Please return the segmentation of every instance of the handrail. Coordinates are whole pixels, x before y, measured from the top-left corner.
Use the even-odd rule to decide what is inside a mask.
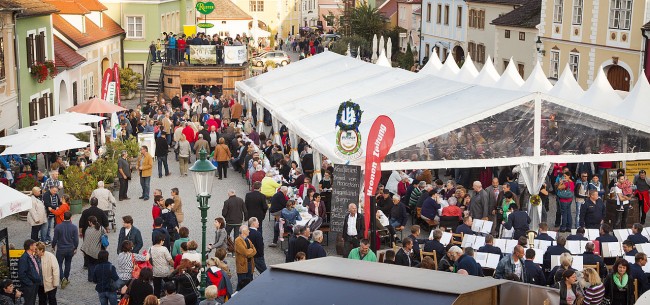
[[[148,55],[145,68],[145,74],[143,78],[141,83],[142,87],[140,91],[140,107],[144,106],[144,92],[146,92],[146,89],[148,84],[148,80],[151,74],[152,62],[151,52],[148,52]]]

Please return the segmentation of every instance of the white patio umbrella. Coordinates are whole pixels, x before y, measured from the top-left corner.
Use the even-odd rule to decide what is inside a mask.
[[[11,215],[31,209],[32,206],[30,197],[4,184],[0,183],[0,194],[3,194],[0,197],[0,219],[4,218]]]
[[[52,116],[35,121],[38,124],[55,122],[59,123],[62,122],[70,124],[77,124],[96,123],[107,118],[95,115],[78,113],[72,112],[67,112],[61,114]]]
[[[391,60],[392,56],[392,42],[390,36],[387,41],[386,50],[386,55],[389,60]]]
[[[56,121],[46,122],[38,124],[33,126],[22,128],[17,130],[18,133],[21,134],[28,132],[41,132],[39,133],[54,131],[58,133],[69,134],[73,134],[92,131],[93,129],[92,127],[85,125],[73,124],[64,122]]]
[[[65,134],[39,134],[41,135],[31,137],[21,143],[13,145],[7,148],[1,155],[26,154],[48,152],[57,152],[89,146],[89,143],[80,141],[73,135]]]
[[[376,61],[378,56],[377,55],[377,35],[375,34],[373,35],[372,52],[371,60],[374,64]]]

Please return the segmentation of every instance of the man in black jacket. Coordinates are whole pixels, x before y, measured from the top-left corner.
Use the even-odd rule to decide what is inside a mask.
[[[547,223],[543,222],[539,224],[539,233],[535,239],[539,240],[554,241],[556,240],[548,234],[548,227]]]
[[[350,203],[348,207],[349,212],[344,218],[342,234],[345,242],[344,247],[344,253],[343,257],[348,257],[351,250],[355,248],[359,247],[359,241],[363,236],[365,229],[365,224],[362,213],[357,213],[357,209],[356,204]]]
[[[517,203],[514,203],[509,206],[509,210],[512,212],[508,216],[507,222],[502,222],[505,228],[509,230],[514,228],[513,239],[517,240],[521,237],[526,235],[526,233],[529,229],[529,225],[531,220],[527,212],[518,209]]]
[[[542,268],[537,265],[534,261],[536,254],[534,249],[527,249],[525,255],[526,260],[524,262],[524,267],[526,270],[526,275],[527,279],[523,282],[540,286],[546,286],[546,280]]]
[[[576,230],[576,234],[572,234],[568,236],[567,235],[567,240],[587,241],[588,239],[584,236],[585,232],[585,231],[584,227],[580,227]],[[584,209],[584,206],[583,207]]]
[[[424,248],[423,248],[425,252],[431,252],[435,251],[436,253],[436,259],[437,259],[439,263],[441,259],[445,256],[446,250],[445,246],[440,242],[441,239],[443,234],[442,230],[438,229],[436,229],[433,233],[433,240],[427,240],[425,243]]]
[[[566,242],[566,238],[562,236],[559,236],[557,240],[557,244],[553,246],[549,246],[546,251],[543,258],[543,266],[545,270],[550,270],[551,268],[551,257],[554,255],[560,255],[563,253],[570,253],[570,251],[569,250],[565,248]]]
[[[590,190],[588,198],[580,209],[579,226],[584,227],[588,229],[598,229],[601,224],[604,221],[606,214],[605,206],[602,200],[598,196],[598,190]]]
[[[638,280],[638,295],[642,295],[648,290],[650,289],[650,285],[648,281],[648,275],[644,272],[643,268],[647,263],[647,254],[641,252],[635,255],[635,263],[630,265],[630,274],[634,279]]]
[[[157,217],[154,221],[154,227],[152,231],[152,243],[155,244],[156,242],[156,236],[161,234],[164,241],[163,247],[164,246],[171,252],[173,244],[170,242],[171,238],[171,237],[169,233],[165,227],[163,226],[164,222],[162,218],[161,217]]]
[[[108,227],[109,223],[108,219],[104,211],[97,207],[98,205],[98,198],[91,198],[90,203],[90,207],[82,212],[79,221],[79,229],[80,237],[83,237],[88,226],[88,218],[91,216],[95,216],[99,223],[103,227],[108,231]]]
[[[638,244],[647,243],[649,242],[647,238],[646,237],[642,235],[643,227],[644,226],[639,223],[635,223],[632,228],[632,234],[627,237],[627,240],[632,241],[635,245]]]
[[[159,178],[162,178],[162,169],[164,164],[165,173],[165,177],[170,175],[167,159],[168,151],[168,144],[166,138],[166,132],[161,130],[161,136],[155,139],[156,146],[155,155],[157,160],[158,166],[158,174]]]
[[[263,237],[262,233],[260,229],[260,224],[259,220],[255,217],[250,217],[248,221],[248,225],[250,230],[248,238],[252,243],[256,249],[256,253],[254,257],[255,267],[261,275],[267,268],[265,263],[264,254],[264,244]]]
[[[502,252],[500,248],[493,246],[494,238],[491,234],[488,234],[485,238],[485,245],[481,247],[477,250],[477,252],[488,253],[497,254],[501,256]]]
[[[257,218],[259,222],[259,226],[258,230],[260,234],[262,234],[263,220],[265,219],[266,213],[269,207],[266,201],[266,197],[260,191],[261,186],[261,182],[258,181],[253,184],[253,191],[246,194],[245,199],[245,204],[248,214],[249,219],[253,217]]]
[[[274,226],[274,235],[272,243],[268,246],[275,247],[277,246],[277,242],[279,238],[279,220],[281,217],[281,212],[286,206],[288,200],[286,196],[288,189],[286,186],[281,186],[279,191],[274,194],[270,199],[271,205],[269,210],[275,221]]]
[[[583,258],[583,265],[594,265],[599,264],[599,273],[601,278],[607,277],[607,269],[605,265],[604,260],[601,256],[596,255],[594,252],[595,246],[592,242],[588,242],[585,246],[585,252],[582,254]]]
[[[406,237],[402,242],[402,247],[397,251],[395,259],[395,264],[398,265],[407,266],[411,267],[419,265],[419,261],[414,257],[413,242],[410,238]]]
[[[118,243],[116,248],[118,255],[121,251],[121,248],[123,241],[128,240],[133,243],[132,253],[139,253],[143,246],[143,242],[140,230],[133,226],[133,219],[130,215],[122,216],[123,226],[120,230],[118,238]]]
[[[296,248],[296,253],[301,252],[305,253],[306,256],[307,254],[310,243],[309,239],[311,234],[310,229],[308,226],[300,226],[300,228],[298,232],[299,236],[298,236],[295,244]]]
[[[243,224],[245,219],[248,219],[248,212],[244,200],[236,196],[236,192],[232,189],[228,191],[229,198],[225,202],[222,210],[222,214],[225,220],[226,224],[226,230],[228,237],[233,230],[233,240],[237,238],[239,234],[238,228]]]

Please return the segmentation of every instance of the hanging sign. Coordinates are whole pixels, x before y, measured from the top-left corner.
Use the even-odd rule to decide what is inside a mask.
[[[109,68],[107,68],[103,74],[102,83],[101,99],[106,100],[109,83],[111,83],[112,82],[114,77],[113,70]]]
[[[215,7],[214,3],[212,2],[197,2],[196,7],[197,11],[200,13],[204,15],[206,15],[214,11]]]
[[[370,222],[374,215],[371,215],[371,202],[370,198],[375,194],[377,186],[381,178],[381,163],[390,150],[392,146],[395,135],[394,125],[391,119],[384,115],[380,115],[374,122],[369,132],[366,150],[365,175],[364,184],[365,188],[364,195],[364,216],[366,225],[364,235],[367,236],[367,231],[370,226]]]
[[[197,27],[202,28],[210,28],[214,27],[214,24],[210,23],[199,23],[198,22]]]
[[[114,63],[113,69],[115,85],[115,100],[114,102],[119,106],[121,106],[121,99],[120,94],[121,96],[120,85],[121,85],[120,80],[120,69],[117,63]]]
[[[108,86],[106,97],[104,100],[110,103],[115,104],[116,100],[116,82],[112,81],[114,82],[110,82]]]
[[[361,122],[361,116],[363,112],[360,109],[359,105],[349,100],[340,104],[337,114],[336,123],[338,130],[336,134],[337,154],[340,157],[347,160],[351,160],[359,158],[363,152],[361,148],[362,142],[361,134],[359,132],[358,128]]]

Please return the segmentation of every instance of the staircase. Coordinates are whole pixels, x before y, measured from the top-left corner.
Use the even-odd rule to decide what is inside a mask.
[[[152,63],[146,80],[145,81],[145,94],[144,98],[145,104],[153,100],[155,96],[158,96],[160,87],[161,76],[162,70],[162,63]]]

